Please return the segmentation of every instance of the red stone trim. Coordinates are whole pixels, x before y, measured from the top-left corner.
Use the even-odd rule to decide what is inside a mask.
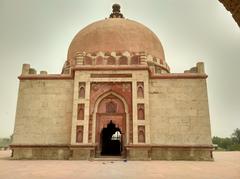
[[[214,149],[214,146],[212,145],[160,145],[144,144],[146,145],[142,144],[131,144],[124,146],[127,148],[201,148]]]
[[[101,66],[103,67],[99,66],[88,66],[90,67],[85,66],[75,67],[71,69],[74,71],[88,71],[92,70],[95,71],[110,70],[110,71],[115,70],[148,70],[148,66],[141,66],[143,65],[135,66],[132,67],[128,65],[126,67],[122,66]]]
[[[123,147],[130,148],[150,148],[153,146],[149,144],[128,144],[130,145],[126,145]]]
[[[149,77],[152,79],[206,79],[208,76],[206,74],[192,73],[168,73],[170,74],[166,74],[152,75]]]
[[[132,78],[132,74],[91,74],[90,77],[93,78]]]
[[[41,148],[39,147],[44,148],[61,148],[59,147],[64,148],[91,148],[96,147],[96,144],[84,144],[74,145],[58,144],[48,144],[44,145],[40,144],[33,145],[23,144],[14,144],[9,146],[11,147],[9,148]]]
[[[160,145],[142,144],[128,144],[130,145],[125,145],[126,149],[137,148],[150,148],[148,149],[157,148],[166,148],[177,149],[181,148],[190,149],[205,149],[214,150],[214,146],[212,145]],[[38,144],[34,145],[22,144],[18,144],[10,145],[10,148],[14,149],[15,148],[96,148],[98,144],[97,143],[95,144],[83,144],[75,145],[57,144],[52,144],[44,145]]]
[[[152,145],[153,148],[156,148],[154,147],[159,148],[157,147],[166,148],[214,148],[214,146],[212,145]]]
[[[69,146],[70,145],[62,144],[45,144],[47,145],[39,144],[34,145],[24,144],[14,144],[9,146],[11,147],[9,148],[37,148],[41,147],[46,148],[57,148],[61,147],[68,148]]]
[[[71,74],[67,75],[59,74],[39,75],[35,74],[36,75],[22,75],[17,78],[20,80],[69,80],[74,79],[74,71],[102,71],[125,70],[148,70],[148,71],[150,75],[150,79],[206,79],[208,76],[206,74],[192,73],[169,73],[156,75],[151,73],[150,68],[146,66],[142,66],[128,67],[130,66],[122,67],[110,67],[106,66],[102,67],[95,67],[89,66],[91,67],[75,67],[70,70],[72,70]],[[100,77],[101,78],[107,78],[112,77],[112,78],[116,77],[123,78],[129,78],[133,76],[130,74],[91,74],[91,77],[94,78]]]
[[[127,113],[96,113],[97,115],[102,116],[114,116],[125,115]]]
[[[86,71],[91,70],[95,71],[108,70],[112,71],[113,70],[150,70],[149,67],[150,66],[142,65],[132,65],[134,66],[129,65],[123,66],[125,65],[119,66],[113,66],[107,65],[109,66],[77,66],[72,68],[73,71]],[[165,66],[160,66],[162,69],[167,71],[168,73],[169,71],[170,70],[164,67]]]
[[[69,145],[70,148],[96,148],[97,144],[80,144],[78,145]]]
[[[73,76],[71,75],[67,75],[55,74],[51,74],[49,75],[22,75],[17,78],[20,80],[62,80],[69,79],[73,79]]]

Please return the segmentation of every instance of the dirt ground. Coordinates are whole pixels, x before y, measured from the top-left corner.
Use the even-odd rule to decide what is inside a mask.
[[[214,152],[215,162],[177,161],[126,161],[128,162],[120,161],[82,161],[36,160],[9,160],[10,152],[8,151],[0,151],[0,179],[43,179],[47,178],[62,179],[70,179],[74,178],[83,179],[87,178],[88,179],[94,178],[101,179],[101,178],[108,179],[148,179],[154,178],[159,179],[240,179],[240,152]]]

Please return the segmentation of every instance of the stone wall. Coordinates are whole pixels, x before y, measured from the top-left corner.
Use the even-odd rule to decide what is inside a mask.
[[[71,124],[72,111],[73,89],[73,80],[21,80],[19,88],[17,108],[15,125],[13,141],[12,145],[34,145],[39,144],[43,145],[54,144],[70,144]]]
[[[149,87],[149,111],[150,109],[149,116],[151,124],[150,128],[151,130],[151,143],[159,145],[178,145],[182,146],[186,145],[193,146],[212,145],[211,138],[210,122],[209,115],[208,102],[206,80],[204,79],[157,79],[155,80],[151,79]]]
[[[200,70],[201,64],[193,69],[197,72],[188,71],[182,74],[163,74],[154,76],[145,69],[112,71],[108,69],[104,70],[95,70],[83,69],[75,72],[74,79],[63,79],[63,76],[54,76],[28,75],[20,78],[20,82],[14,134],[12,146],[14,159],[87,159],[98,156],[98,150],[99,144],[96,140],[96,133],[97,129],[96,122],[96,114],[91,111],[91,90],[94,84],[99,84],[103,94],[108,94],[110,90],[112,95],[117,95],[129,98],[122,100],[126,109],[126,139],[123,155],[130,160],[212,160],[212,153],[210,124],[206,82],[204,70]],[[124,91],[130,91],[133,95],[120,94]],[[83,109],[83,113],[79,113],[81,106]],[[82,134],[77,136],[79,128]],[[102,98],[93,99],[100,102]],[[106,84],[107,91],[102,87]],[[130,99],[131,103],[126,103]]]
[[[69,159],[71,153],[68,147],[60,146],[39,146],[29,147],[25,146],[27,147],[16,147],[18,148],[13,147],[13,159],[34,159],[49,160],[65,160]]]

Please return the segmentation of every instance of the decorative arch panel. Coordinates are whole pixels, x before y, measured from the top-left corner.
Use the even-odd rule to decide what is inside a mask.
[[[122,131],[126,131],[126,119],[128,119],[129,137],[128,140],[131,144],[132,140],[132,128],[133,130],[132,123],[132,86],[130,82],[96,82],[92,82],[90,86],[90,104],[89,108],[90,116],[93,116],[92,121],[96,120],[102,121],[96,124],[96,129],[101,130],[104,126],[105,122],[107,124],[111,120],[120,127]],[[89,126],[89,133],[92,134],[93,126],[93,125]],[[89,142],[93,142],[92,138],[88,138]],[[100,98],[101,102],[97,102]],[[96,135],[97,140],[98,135]],[[96,116],[96,119],[93,117]]]

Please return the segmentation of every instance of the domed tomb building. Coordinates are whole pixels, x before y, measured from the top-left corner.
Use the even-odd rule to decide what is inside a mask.
[[[92,23],[80,31],[73,39],[68,50],[68,55],[61,74],[49,74],[45,71],[38,73],[28,64],[23,64],[22,73],[19,77],[20,81],[13,141],[11,146],[14,159],[88,159],[106,156],[117,156],[131,160],[212,160],[212,146],[206,80],[207,76],[204,70],[204,65],[201,61],[194,67],[182,73],[171,73],[165,58],[163,47],[157,36],[145,26],[135,21],[124,18],[120,11],[120,6],[115,4],[109,18]]]

